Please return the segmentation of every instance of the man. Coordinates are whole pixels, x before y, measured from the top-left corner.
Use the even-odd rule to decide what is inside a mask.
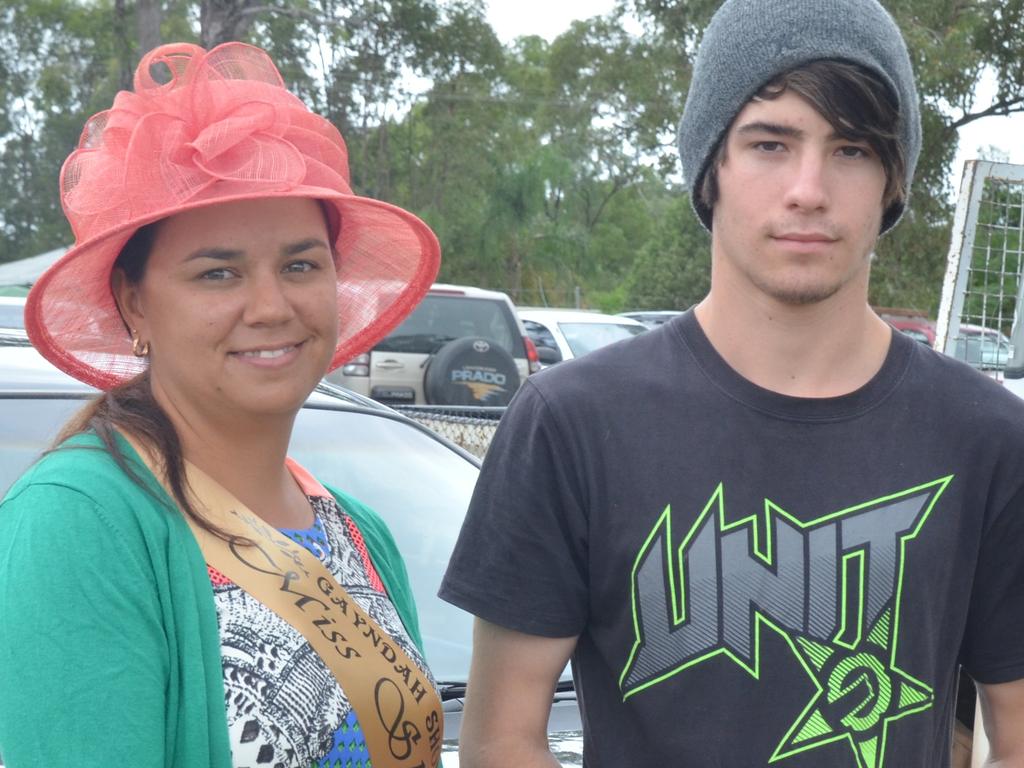
[[[726,0],[703,36],[678,137],[695,212],[712,234],[711,292],[694,310],[657,330],[530,378],[505,416],[486,463],[440,594],[478,616],[462,741],[462,766],[556,766],[546,746],[546,722],[556,680],[571,657],[583,719],[587,766],[942,768],[948,766],[958,664],[979,682],[994,767],[1024,767],[1024,405],[991,380],[892,331],[866,304],[874,242],[902,216],[920,145],[919,105],[907,50],[894,21],[875,0]]]

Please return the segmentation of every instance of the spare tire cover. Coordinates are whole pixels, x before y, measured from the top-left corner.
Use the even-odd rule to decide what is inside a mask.
[[[495,342],[479,337],[466,337],[447,343],[431,359],[424,377],[424,391],[427,402],[431,404],[485,406],[506,406],[519,387],[520,379],[514,358]]]

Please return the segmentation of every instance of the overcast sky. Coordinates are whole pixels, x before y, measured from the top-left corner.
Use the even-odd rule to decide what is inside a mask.
[[[612,10],[615,0],[490,0],[488,19],[501,40],[507,43],[521,35],[536,34],[551,40],[567,29],[573,20],[602,14]],[[953,188],[957,190],[964,160],[976,157],[978,148],[993,145],[1006,152],[1011,162],[1024,164],[1024,113],[1009,117],[991,117],[976,121],[961,129],[958,154],[951,172]],[[980,110],[991,103],[992,92],[983,85],[979,90],[976,109]]]

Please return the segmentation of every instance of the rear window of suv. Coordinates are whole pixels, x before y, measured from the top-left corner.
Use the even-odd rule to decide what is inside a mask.
[[[516,321],[505,302],[491,299],[428,294],[412,313],[388,336],[375,346],[374,350],[399,353],[432,354],[447,342],[464,337],[483,337],[499,345],[515,358],[525,357],[523,343]]]

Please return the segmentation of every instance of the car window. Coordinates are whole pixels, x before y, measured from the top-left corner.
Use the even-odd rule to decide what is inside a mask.
[[[966,338],[960,338],[956,339],[955,356],[956,358],[976,367],[980,367],[982,362],[982,348],[981,339],[977,336],[971,336]]]
[[[0,403],[0,499],[20,475],[38,458],[42,449],[51,445],[65,422],[78,410],[86,404],[87,399],[51,399],[1,398]]]
[[[25,329],[24,310],[24,305],[20,304],[0,304],[0,328]]]
[[[528,336],[534,343],[537,347],[546,347],[557,350],[558,348],[556,341],[551,331],[542,323],[531,320],[524,319],[522,322]]]
[[[574,356],[578,357],[612,343],[637,335],[646,331],[646,327],[613,323],[581,323],[559,322],[559,326]]]
[[[456,296],[428,295],[398,327],[374,348],[379,351],[432,354],[449,341],[466,337],[483,337],[497,344],[514,357],[524,358],[525,352],[518,326],[508,306],[502,300]]]
[[[301,410],[296,422],[290,454],[325,483],[358,499],[384,517],[403,555],[418,610],[425,651],[435,675],[440,680],[465,681],[469,666],[472,616],[440,600],[436,595],[472,493],[478,471],[476,464],[408,422],[366,412],[307,407]],[[0,497],[54,438],[65,421],[87,401],[78,399],[0,398]]]

